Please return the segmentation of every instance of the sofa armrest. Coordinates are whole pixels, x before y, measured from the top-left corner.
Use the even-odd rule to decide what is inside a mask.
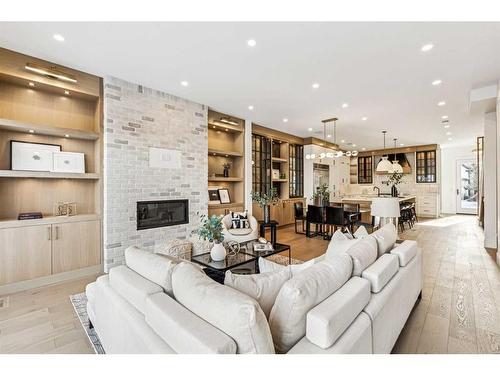
[[[370,288],[370,284],[367,280],[357,277],[353,277],[337,291],[325,300],[308,312],[306,324],[306,336],[309,341],[323,349],[330,348],[337,340],[351,324],[368,303],[371,297]]]
[[[376,261],[373,264],[363,271],[362,277],[370,282],[371,288],[372,293],[377,293],[381,291],[394,275],[398,272],[399,268],[399,263],[398,256],[393,254],[384,254]]]
[[[146,302],[145,317],[147,323],[164,341],[178,353],[185,354],[218,354],[222,353],[229,354],[235,354],[237,349],[235,341],[230,337],[215,327],[205,321],[164,293],[159,293],[149,297]]]
[[[417,255],[418,249],[418,245],[416,241],[410,240],[406,240],[401,243],[396,245],[390,253],[398,256],[400,267],[404,267]]]

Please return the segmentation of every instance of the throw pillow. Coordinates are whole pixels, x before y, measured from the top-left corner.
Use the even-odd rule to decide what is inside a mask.
[[[359,226],[355,232],[354,232],[353,236],[358,239],[363,238],[369,236],[369,234],[364,226]]]
[[[327,260],[335,256],[346,253],[352,258],[353,264],[353,276],[358,276],[377,259],[377,244],[373,237],[369,236],[359,239],[349,240],[345,241],[341,240],[333,241],[329,244],[326,255]]]
[[[393,223],[387,223],[386,225],[371,234],[376,240],[378,247],[378,257],[390,251],[394,246],[397,239],[397,229]]]
[[[224,284],[245,294],[253,298],[258,302],[267,318],[268,318],[277,296],[282,286],[291,276],[289,270],[283,269],[279,271],[248,275],[243,275],[233,274],[230,270],[225,273],[225,277]]]
[[[267,258],[259,257],[258,263],[259,265],[259,269],[260,273],[276,272],[281,270],[288,269],[291,274],[291,277],[294,277],[302,271],[310,267],[315,263],[314,259],[308,261],[301,264],[291,265],[282,265],[266,259]]]
[[[335,231],[331,238],[331,242],[335,241],[348,240],[349,240],[349,237],[339,229]]]
[[[231,210],[230,214],[231,220],[231,229],[246,229],[250,228],[249,220],[248,219],[248,215],[246,211],[244,212],[232,212]]]

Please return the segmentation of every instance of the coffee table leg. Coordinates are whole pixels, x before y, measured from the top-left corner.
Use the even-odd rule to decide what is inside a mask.
[[[289,252],[288,256],[289,260],[288,258],[289,261],[289,265],[291,265],[291,246],[288,250],[288,254]]]

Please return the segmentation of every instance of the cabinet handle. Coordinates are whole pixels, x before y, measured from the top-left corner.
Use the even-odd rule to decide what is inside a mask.
[[[57,226],[55,227],[56,231],[56,240],[60,239],[59,238],[59,227]]]
[[[52,232],[51,227],[49,226],[47,227],[48,231],[48,240],[50,241],[52,238],[51,234]]]

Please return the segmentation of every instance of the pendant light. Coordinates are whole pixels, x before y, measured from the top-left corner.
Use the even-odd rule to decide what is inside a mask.
[[[399,163],[397,159],[396,150],[397,139],[393,139],[394,141],[394,159],[392,162],[392,164],[388,172],[391,173],[403,173],[403,169],[401,165]]]
[[[383,155],[376,168],[376,172],[389,172],[390,169],[392,169],[392,163],[388,160],[388,156],[387,155]],[[383,133],[384,143],[384,149],[385,151],[386,139],[386,135],[387,131],[384,130],[382,133]]]

